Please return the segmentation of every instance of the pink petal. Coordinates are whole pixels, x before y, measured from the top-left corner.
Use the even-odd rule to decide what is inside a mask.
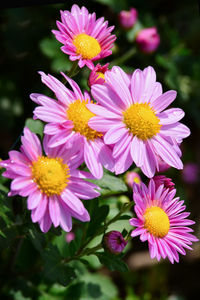
[[[153,108],[157,113],[162,111],[172,103],[176,97],[177,93],[176,91],[171,90],[169,91],[168,91],[163,94],[157,98],[153,101],[151,101],[151,104]]]
[[[58,203],[59,199],[58,201],[57,196],[53,195],[49,197],[49,212],[51,220],[55,228],[56,227],[59,225],[60,221],[60,207]]]
[[[102,178],[103,174],[103,169],[101,164],[100,161],[99,161],[96,153],[92,146],[92,143],[85,141],[84,148],[84,159],[87,166],[91,173],[98,179]]]
[[[120,140],[127,132],[127,129],[126,129],[124,124],[118,122],[118,124],[114,126],[108,131],[106,133],[104,137],[104,142],[107,144],[114,144]]]
[[[73,193],[68,189],[66,189],[62,192],[61,196],[62,200],[66,203],[68,207],[70,207],[72,211],[76,212],[81,215],[82,214],[83,214],[85,208],[84,207],[82,203],[78,197],[73,194],[75,193]]]
[[[140,139],[139,139],[135,136],[134,136],[131,142],[131,146],[130,151],[131,149],[131,155],[134,162],[138,167],[141,167],[143,164],[144,159],[143,158],[145,149],[145,142]]]

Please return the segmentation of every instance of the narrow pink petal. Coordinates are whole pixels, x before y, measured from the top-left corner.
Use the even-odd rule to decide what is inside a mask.
[[[93,145],[94,151],[95,149],[98,154],[98,158],[100,162],[104,167],[112,172],[114,172],[114,159],[112,155],[112,151],[110,147],[109,146],[104,144],[102,140],[102,139],[97,138],[99,139],[94,140],[96,141],[91,141],[91,142]]]
[[[99,116],[94,116],[96,117],[91,118],[88,123],[89,126],[93,129],[100,132],[105,132],[109,130],[111,128],[116,125],[116,120],[108,120],[103,117]]]
[[[182,169],[183,167],[183,165],[179,157],[171,145],[167,142],[158,134],[156,136],[151,139],[151,141],[158,155],[168,164],[178,169]]]
[[[107,144],[114,144],[120,140],[127,132],[128,131],[125,127],[125,124],[118,122],[118,124],[114,126],[108,131],[106,133],[104,137],[104,142]]]
[[[141,228],[136,228],[136,229],[132,231],[131,236],[132,237],[138,236],[139,235],[147,231],[145,230],[147,229]]]
[[[11,185],[11,189],[15,191],[20,190],[24,188],[28,185],[32,184],[32,180],[31,178],[21,177],[21,176],[16,178],[12,181]]]
[[[143,150],[143,164],[141,168],[143,172],[147,177],[152,178],[154,176],[157,164],[156,158],[152,148],[151,143],[147,140],[145,144],[145,146]]]
[[[161,128],[161,129],[160,133],[166,135],[171,136],[169,137],[173,137],[178,141],[180,139],[182,139],[188,137],[190,134],[190,129],[188,127],[181,123],[178,122],[174,124],[164,125]]]
[[[102,165],[98,159],[97,154],[93,148],[91,143],[85,141],[84,148],[84,159],[87,166],[91,173],[98,179],[102,178],[103,174],[103,170]]]
[[[50,218],[49,213],[47,210],[45,214],[43,217],[39,222],[40,227],[41,231],[45,233],[48,232],[52,224],[52,222]]]
[[[99,192],[94,189],[94,188],[90,186],[90,183],[79,179],[80,180],[70,177],[72,178],[70,178],[72,182],[68,185],[68,189],[73,193],[79,198],[84,199],[92,199],[97,197],[101,194]]]
[[[68,209],[64,202],[61,200],[59,201],[60,211],[60,225],[63,230],[67,232],[70,232],[72,228],[72,219],[71,214]]]
[[[140,139],[137,138],[137,136],[134,136],[131,142],[131,146],[130,151],[131,149],[131,155],[134,162],[138,167],[141,167],[143,164],[144,158],[145,146],[146,148],[144,141]]]
[[[53,195],[49,197],[49,212],[51,220],[55,228],[56,227],[59,225],[60,221],[60,207],[58,203],[59,200],[58,200],[57,196]]]
[[[172,103],[176,97],[177,93],[177,92],[173,90],[169,90],[171,91],[168,91],[163,94],[153,101],[151,101],[151,104],[153,108],[157,113],[162,111]]]
[[[142,70],[136,69],[133,74],[131,80],[131,92],[134,103],[142,103],[143,101],[142,96],[144,89],[144,78]]]
[[[114,146],[113,151],[113,157],[115,158],[119,156],[123,152],[124,152],[128,145],[130,145],[132,140],[132,135],[128,133],[128,130],[127,132],[124,137],[123,137],[117,142],[116,143]]]
[[[48,202],[48,198],[47,196],[43,194],[42,198],[37,207],[35,208],[37,209],[32,210],[31,216],[32,220],[34,223],[40,221],[43,217],[46,211]]]
[[[116,158],[115,171],[116,175],[123,173],[131,166],[133,162],[130,152],[130,145],[128,145],[126,149],[120,156]]]
[[[185,114],[183,110],[178,108],[173,108],[166,110],[162,112],[157,115],[160,120],[160,124],[165,125],[167,125],[172,124],[177,122],[183,118]]]
[[[62,200],[71,208],[71,210],[80,214],[82,214],[84,211],[84,207],[82,203],[78,197],[68,189],[66,189],[62,192],[61,196]]]
[[[38,189],[36,190],[32,193],[29,196],[27,200],[27,206],[29,210],[35,209],[38,205],[42,199],[43,196],[41,192]]]
[[[118,114],[115,113],[110,111],[107,109],[99,105],[90,103],[86,105],[89,110],[95,114],[99,116],[104,117],[111,119],[121,119],[121,115],[120,113]]]

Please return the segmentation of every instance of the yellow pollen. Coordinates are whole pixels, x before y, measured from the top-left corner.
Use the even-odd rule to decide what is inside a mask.
[[[147,230],[148,231],[156,237],[162,238],[162,237],[166,236],[169,231],[170,227],[170,224],[169,219],[167,215],[162,208],[156,206],[152,206],[154,207],[147,208],[144,214],[144,220],[145,218],[144,226]]]
[[[161,125],[159,125],[159,119],[156,115],[153,109],[146,103],[135,103],[137,104],[133,104],[127,109],[123,112],[124,119],[123,120],[126,126],[132,134],[142,140],[146,140],[151,138],[157,134],[160,131]]]
[[[137,184],[140,184],[141,181],[140,180],[138,177],[136,177],[132,180]]]
[[[96,72],[97,76],[98,75],[97,79],[101,78],[105,80],[105,76],[104,73],[100,72]]]
[[[95,57],[101,52],[101,48],[99,43],[95,38],[84,33],[83,33],[76,35],[74,39],[73,38],[73,43],[76,48],[76,52],[78,55],[82,55],[82,58],[85,59],[91,59]]]
[[[82,101],[79,99],[70,104],[67,110],[67,118],[72,121],[74,126],[73,129],[75,132],[79,132],[80,134],[85,136],[88,140],[93,140],[97,138],[102,136],[102,134],[94,130],[88,126],[88,122],[91,118],[95,116],[86,106],[88,102],[88,100],[84,101],[85,100]]]
[[[31,167],[32,171],[32,177],[33,179],[36,183],[41,192],[47,195],[47,196],[54,195],[60,195],[64,189],[65,189],[68,184],[69,179],[68,178],[70,177],[69,168],[67,164],[64,164],[62,159],[60,158],[51,158],[42,156],[38,158],[38,160],[33,162]]]

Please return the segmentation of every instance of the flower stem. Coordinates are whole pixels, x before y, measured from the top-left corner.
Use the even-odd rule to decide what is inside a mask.
[[[117,65],[123,64],[124,63],[134,55],[135,55],[136,51],[137,51],[135,47],[133,48],[132,48],[123,55],[121,57],[117,58],[111,62],[110,67]]]
[[[74,61],[71,68],[68,72],[67,76],[71,78],[72,77],[73,77],[79,72],[78,65],[77,61]]]

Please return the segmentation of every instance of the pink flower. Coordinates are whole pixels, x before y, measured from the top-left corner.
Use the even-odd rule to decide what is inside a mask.
[[[111,171],[114,171],[114,161],[110,147],[105,144],[102,138],[102,133],[94,130],[88,125],[88,121],[95,116],[88,108],[88,104],[92,103],[89,93],[86,90],[83,95],[77,83],[71,79],[62,73],[62,74],[71,86],[73,91],[65,87],[61,82],[51,75],[47,75],[40,71],[42,82],[45,83],[54,93],[58,100],[53,99],[41,94],[31,94],[31,99],[39,105],[34,111],[34,118],[37,119],[37,118],[49,123],[45,127],[44,132],[52,137],[50,138],[48,145],[50,147],[56,147],[59,145],[64,145],[68,148],[75,146],[79,151],[82,158],[82,163],[84,160],[88,168],[95,177],[99,179],[103,176],[103,166]]]
[[[130,171],[126,173],[125,177],[125,181],[130,188],[132,189],[133,187],[133,183],[139,184],[140,186],[141,181],[141,177],[137,173],[133,171]]]
[[[57,40],[65,45],[61,47],[63,52],[69,55],[70,60],[74,61],[79,60],[78,64],[81,69],[85,64],[92,70],[94,66],[93,61],[101,59],[108,56],[112,54],[111,48],[113,47],[113,43],[117,37],[114,35],[110,35],[115,26],[108,27],[108,22],[104,21],[103,17],[96,20],[96,13],[89,14],[88,10],[84,6],[80,9],[75,3],[72,7],[71,11],[61,11],[61,22],[57,21],[57,26],[60,31],[52,30]]]
[[[156,189],[158,189],[160,185],[164,185],[164,188],[169,189],[169,191],[173,190],[175,185],[172,181],[172,179],[165,177],[167,176],[161,175],[157,175],[153,177],[153,178],[155,185]]]
[[[138,69],[134,72],[131,79],[127,75],[120,67],[113,67],[112,70],[105,73],[105,79],[106,83],[102,85],[97,84],[93,85],[91,89],[93,97],[100,105],[88,104],[88,108],[97,115],[88,122],[89,126],[98,131],[105,132],[104,139],[105,143],[113,146],[113,156],[116,162],[115,167],[116,174],[124,173],[134,162],[140,168],[147,177],[154,177],[155,171],[159,169],[157,155],[169,165],[178,169],[182,169],[183,165],[180,159],[181,152],[178,145],[182,140],[190,134],[189,129],[178,121],[183,118],[184,113],[181,109],[173,108],[165,110],[174,100],[176,96],[176,91],[171,90],[163,93],[161,84],[156,81],[156,75],[154,69],[151,67],[146,68],[142,71]]]
[[[186,165],[185,163],[182,173],[182,177],[185,182],[190,184],[197,183],[199,179],[199,166],[197,164],[193,163],[187,163]]]
[[[141,186],[134,184],[133,194],[133,198],[135,202],[135,207],[134,207],[137,218],[133,218],[129,221],[131,226],[138,227],[132,231],[131,236],[133,237],[140,235],[141,242],[148,241],[150,254],[151,258],[155,258],[159,261],[161,257],[164,258],[168,257],[171,263],[179,262],[179,257],[178,252],[185,255],[186,253],[184,248],[192,250],[190,246],[192,243],[199,240],[193,235],[189,233],[194,231],[187,226],[196,223],[186,218],[191,214],[184,211],[185,209],[184,201],[179,201],[179,197],[174,198],[176,192],[175,188],[171,191],[165,189],[162,184],[157,190],[153,179],[151,179],[148,188],[142,183]]]
[[[103,238],[103,244],[106,250],[111,253],[114,254],[118,254],[122,252],[127,244],[127,243],[124,239],[122,235],[119,231],[115,231],[115,230],[106,233]]]
[[[91,72],[89,76],[88,82],[88,86],[90,87],[94,84],[104,84],[105,80],[105,78],[104,74],[108,69],[109,63],[108,63],[103,66],[102,66],[99,64],[97,64]]]
[[[156,50],[158,47],[160,43],[160,37],[157,31],[157,29],[156,27],[152,27],[150,28],[146,28],[139,31],[136,38],[136,42],[141,51],[142,51],[145,53],[150,53]]]
[[[9,159],[0,163],[6,170],[2,176],[13,179],[11,186],[11,192],[7,195],[12,196],[18,194],[23,197],[28,197],[27,202],[28,209],[31,210],[31,216],[33,223],[38,222],[42,231],[47,232],[53,223],[54,227],[61,226],[63,230],[69,232],[72,228],[72,217],[80,220],[84,222],[90,220],[90,216],[79,198],[84,199],[91,199],[100,195],[96,190],[97,186],[82,179],[91,179],[91,174],[75,169],[81,164],[74,147],[67,151],[64,147],[49,148],[48,145],[49,136],[44,136],[43,145],[46,155],[43,155],[41,145],[38,137],[25,127],[24,134],[21,139],[22,143],[21,152],[13,151],[9,151]]]
[[[129,9],[131,10],[127,11],[122,10],[119,14],[119,19],[120,25],[126,29],[129,28],[133,27],[136,22],[138,17],[138,13],[136,9],[135,8],[131,8]]]

